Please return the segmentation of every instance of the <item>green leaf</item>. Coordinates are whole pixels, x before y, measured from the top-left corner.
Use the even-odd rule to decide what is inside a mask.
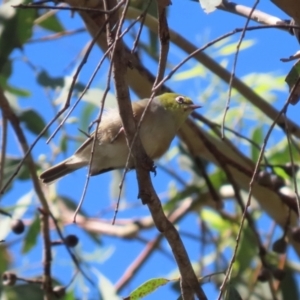
[[[159,48],[157,33],[155,33],[150,30],[148,31],[149,39],[148,48],[151,54],[153,55],[157,55]],[[146,13],[154,17],[157,17],[157,8],[155,2],[152,1]],[[146,7],[145,3],[143,4],[144,8]],[[167,11],[168,13],[168,10]]]
[[[37,242],[37,238],[40,232],[40,219],[38,214],[36,214],[36,215],[28,230],[24,239],[24,241],[22,249],[22,253],[25,254],[29,252],[36,244]]]
[[[257,254],[257,248],[254,246],[256,242],[253,232],[249,227],[244,226],[242,234],[237,253],[236,258],[237,267],[239,274],[241,274],[250,267],[250,263],[251,264],[253,259]]]
[[[63,300],[74,300],[78,299],[77,297],[76,299],[73,291],[67,290],[67,292],[64,297]]]
[[[179,73],[176,73],[173,78],[174,78],[175,81],[178,81],[185,80],[197,77],[202,77],[203,79],[206,75],[206,70],[203,65],[198,64],[197,65],[190,69]]]
[[[82,100],[91,104],[92,104],[98,108],[99,106],[100,108],[102,98],[104,94],[104,90],[103,90],[99,88],[91,88],[84,95]],[[105,101],[105,109],[118,107],[117,106],[117,103],[115,95],[111,93],[107,93]]]
[[[8,253],[8,248],[4,246],[1,246],[0,249],[0,272],[1,274],[6,271],[8,269],[11,262],[11,256],[9,252]],[[2,227],[2,224],[1,225]]]
[[[118,296],[117,293],[115,286],[113,285],[111,281],[110,281],[102,274],[96,270],[95,271],[95,272],[99,281],[98,283],[98,287],[101,295],[101,299],[104,300],[121,300],[121,297]]]
[[[16,171],[16,169],[19,164],[21,160],[21,158],[16,158],[8,156],[5,159],[4,167],[4,171],[3,176],[4,180],[3,184],[5,185],[8,179],[10,179]],[[25,180],[30,179],[30,174],[28,169],[26,165],[24,163],[16,177],[17,178],[21,180]]]
[[[285,77],[281,76],[277,76],[276,74],[272,73],[251,73],[244,76],[243,76],[242,80],[248,85],[257,93],[263,97],[264,97],[266,101],[271,102],[275,101],[277,98],[276,94],[274,94],[274,91],[286,91],[286,89],[283,78]]]
[[[243,300],[241,296],[238,292],[236,288],[233,285],[229,284],[226,288],[226,298],[224,299],[229,300]]]
[[[67,152],[68,146],[68,142],[67,137],[64,133],[61,137],[60,142],[60,150],[65,153]]]
[[[20,197],[16,202],[16,208],[14,209],[12,218],[15,219],[21,219],[25,213],[32,204],[34,194],[33,190],[30,190],[30,191]]]
[[[65,29],[57,17],[57,15],[53,14],[55,13],[50,11],[42,15],[37,19],[35,20],[35,24],[38,25],[47,30],[58,33],[64,31]],[[48,14],[52,13],[51,14],[51,15]]]
[[[269,163],[274,164],[282,164],[288,162],[290,162],[290,152],[286,138],[285,136],[281,141],[276,144],[276,147],[271,147],[273,148],[268,149],[268,155]],[[291,150],[292,148],[292,154],[294,158],[298,157],[299,153],[297,148],[292,144]]]
[[[299,288],[299,284],[296,278],[297,274],[289,268],[286,271],[285,277],[284,278],[281,282],[280,286],[282,291],[282,299],[300,299]]]
[[[0,43],[1,47],[0,58],[0,68],[1,74],[3,68],[11,53],[15,48],[21,48],[26,41],[31,37],[32,33],[33,24],[36,14],[36,10],[30,9],[17,9],[12,7],[13,4],[28,3],[31,1],[9,1],[0,6]]]
[[[11,60],[7,59],[3,65],[2,69],[0,73],[0,85],[4,90],[8,90],[6,89],[7,85],[7,82],[12,73],[12,64]],[[0,61],[1,59],[1,52],[0,54]],[[0,29],[1,31],[1,27],[0,25]]]
[[[285,79],[286,83],[288,84],[290,92],[294,87],[296,83],[297,83],[300,76],[300,61],[297,61],[291,69]],[[299,101],[300,95],[300,90],[299,85],[298,85],[291,96],[293,98],[290,100],[293,105],[294,105]]]
[[[212,47],[217,49],[218,48],[222,48],[223,46],[224,45],[228,43],[229,45],[229,41],[233,40],[232,39],[232,36],[229,36],[229,37],[222,39],[219,41],[213,44]]]
[[[11,226],[12,224],[12,220],[21,219],[28,209],[32,203],[33,196],[34,194],[32,190],[30,190],[30,191],[21,196],[19,199],[15,200],[15,206],[10,209],[12,212],[12,217],[10,218],[6,217],[6,216],[1,218],[1,238],[5,240],[6,236],[12,232]]]
[[[12,94],[17,95],[15,96],[28,97],[31,95],[31,92],[28,90],[23,89],[12,86],[8,84],[7,83],[5,87],[4,88],[4,89]]]
[[[258,145],[262,145],[263,141],[263,130],[261,126],[258,126],[260,127],[256,127],[253,131],[252,136],[253,143],[254,142]],[[251,144],[251,156],[253,161],[257,161],[258,157],[259,157],[260,149],[258,148],[253,144]]]
[[[130,293],[129,297],[125,298],[126,299],[135,300],[139,300],[153,292],[160,287],[170,282],[170,280],[163,278],[155,278],[147,281],[140,286],[131,293]]]
[[[19,117],[20,121],[25,123],[26,128],[33,133],[37,135],[44,129],[46,125],[43,119],[36,111],[32,109],[27,109],[29,110],[23,110],[20,114],[19,112]],[[48,132],[45,132],[44,137],[48,137]]]
[[[200,219],[208,223],[210,227],[216,230],[221,232],[222,231],[228,229],[232,227],[232,224],[229,222],[225,220],[218,214],[212,210],[208,209],[202,209],[200,215],[201,213]]]
[[[21,108],[18,102],[18,97],[15,95],[7,91],[5,91],[5,96],[6,96],[10,106],[15,113],[17,114],[21,109]]]
[[[65,81],[63,77],[53,77],[48,74],[47,71],[43,70],[38,74],[37,78],[37,82],[41,85],[45,87],[55,89],[58,87],[63,87],[65,83]]]
[[[197,194],[199,193],[199,189],[198,187],[193,185],[188,185],[187,188],[182,191],[178,192],[163,206],[164,210],[169,211],[173,209],[181,200],[192,195],[193,194]]]
[[[233,43],[231,43],[225,46],[218,51],[218,55],[225,56],[231,55],[235,53],[236,53],[237,49],[237,43],[235,42]],[[253,40],[243,40],[243,41],[240,46],[239,51],[246,49],[250,47],[255,44],[255,41]]]
[[[90,103],[85,103],[87,104],[83,106],[79,119],[79,123],[78,125],[80,129],[84,131],[84,132],[88,130],[89,126],[90,125],[92,121],[92,117],[95,111],[95,107],[94,105]]]
[[[41,289],[40,285],[30,283],[28,284],[23,284],[12,286],[7,286],[3,287],[3,290],[1,294],[1,299],[18,300],[22,299],[23,300],[39,300],[43,299],[44,295],[44,291]]]

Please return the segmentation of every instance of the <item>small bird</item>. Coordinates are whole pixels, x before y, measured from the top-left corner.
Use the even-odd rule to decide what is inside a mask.
[[[194,104],[190,98],[174,93],[167,93],[154,97],[141,123],[139,131],[139,136],[146,152],[149,157],[154,160],[162,156],[168,149],[178,130],[188,117],[193,110],[202,106]],[[120,116],[117,109],[112,109],[103,115],[97,131],[93,157],[90,171],[92,176],[116,169],[121,169],[126,167],[126,163],[129,152]],[[85,166],[89,166],[95,131],[77,150],[72,156],[43,172],[40,176],[42,182],[48,184],[72,172]],[[145,109],[149,99],[145,99],[131,103],[135,122],[138,123]],[[134,161],[130,157],[127,169],[134,169]]]

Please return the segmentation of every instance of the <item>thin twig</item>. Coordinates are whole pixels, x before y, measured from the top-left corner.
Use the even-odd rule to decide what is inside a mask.
[[[137,138],[133,144],[133,138],[136,134],[136,127],[132,113],[132,106],[131,106],[128,88],[125,78],[127,67],[124,57],[124,47],[121,40],[115,43],[115,48],[114,55],[111,59],[113,64],[113,71],[119,110],[125,134],[130,149],[132,145],[132,151],[139,187],[139,195],[143,203],[147,204],[157,228],[164,234],[172,249],[180,271],[183,284],[183,295],[191,289],[201,299],[207,299],[204,293],[199,285],[198,280],[194,272],[183,244],[177,231],[173,225],[166,217],[163,212],[160,202],[156,194],[152,184],[149,172],[153,167],[153,163],[147,156],[142,146],[141,141]],[[114,27],[116,20],[110,19],[110,26],[111,30],[108,31],[108,39],[109,45],[117,36],[118,28]],[[106,8],[114,4],[115,1],[104,1]]]
[[[248,16],[244,27],[240,37],[239,41],[237,45],[236,50],[234,57],[233,66],[229,82],[229,88],[228,95],[224,112],[223,117],[221,131],[222,135],[221,136],[222,140],[224,137],[224,129],[226,116],[229,109],[230,101],[231,97],[232,89],[233,78],[235,77],[235,72],[237,64],[238,56],[240,47],[245,36],[247,27],[254,12],[259,2],[259,0],[256,0]]]
[[[228,2],[227,0],[223,0],[221,4],[217,8],[221,10],[245,17],[245,18],[250,19],[259,23],[266,25],[268,25],[289,24],[284,20],[282,20],[277,17],[270,15],[258,10],[257,9],[253,10],[253,7],[247,7],[243,5],[237,4],[233,2]],[[287,31],[289,31],[288,29],[282,28],[283,29]]]
[[[221,135],[221,133],[214,130],[216,128],[221,128],[222,126],[217,123],[213,122],[196,112],[192,112],[192,117],[202,122],[207,125],[219,135]],[[229,127],[225,126],[224,125],[224,129],[232,133],[236,136],[246,141],[250,144],[254,146],[256,149],[260,151],[261,148],[259,144],[254,141],[246,136]],[[268,161],[266,156],[264,156],[264,159],[266,163],[266,165],[268,165]]]
[[[121,196],[123,188],[126,175],[128,171],[128,170],[129,169],[125,168],[122,175],[121,181],[119,185],[119,192],[118,196],[117,203],[115,206],[113,219],[112,221],[112,225],[114,225],[116,220],[117,214],[119,209],[120,199],[121,201]]]
[[[255,167],[251,180],[249,184],[249,190],[248,197],[246,202],[245,209],[242,216],[241,223],[238,233],[237,238],[237,240],[239,240],[241,235],[248,208],[250,206],[253,190],[254,183],[256,179],[259,169],[260,164],[268,141],[271,134],[275,126],[277,121],[280,117],[286,110],[288,106],[290,103],[290,98],[300,81],[300,78],[298,78],[297,82],[293,88],[289,96],[289,97],[283,107],[279,112],[276,119],[274,121],[271,125],[264,139],[264,141],[257,161]],[[229,276],[231,272],[232,268],[236,255],[238,247],[238,243],[236,243],[236,246],[233,254],[228,268],[220,289],[219,299],[221,299],[221,296],[224,291]]]
[[[160,45],[160,49],[158,67],[156,78],[154,84],[154,86],[163,79],[167,63],[168,54],[169,50],[170,37],[167,19],[167,9],[162,0],[157,0],[158,22],[158,29]],[[160,92],[158,89],[156,92]]]
[[[58,32],[58,33],[53,34],[38,38],[34,39],[31,39],[27,41],[27,44],[30,44],[40,42],[52,41],[58,39],[62,37],[73,35],[80,33],[86,32],[86,30],[85,28],[81,28],[79,29],[71,30]]]
[[[51,244],[49,228],[49,221],[48,217],[42,219],[43,223],[42,225],[43,231],[42,230],[43,246],[43,260],[44,268],[43,287],[46,299],[51,299],[52,289],[51,266]],[[13,128],[24,153],[29,153],[29,149],[26,138],[23,131],[20,126],[18,118],[12,110],[7,99],[4,94],[3,90],[0,88],[0,106],[3,112],[3,116],[10,122]],[[39,180],[37,176],[36,167],[32,156],[28,154],[26,161],[32,180],[34,189],[41,204],[45,213],[49,213],[49,207],[44,194],[41,188]]]
[[[106,24],[105,22],[100,28],[95,36],[91,42],[83,58],[74,75],[71,83],[66,101],[63,108],[58,112],[54,118],[54,120],[56,120],[67,110],[70,105],[71,98],[73,93],[74,87],[76,83],[78,77],[84,65],[85,65],[90,54],[92,49],[96,42],[98,37],[99,37],[103,30]],[[56,134],[60,129],[79,102],[81,98],[79,98],[76,102],[56,129],[48,139],[47,142],[48,143],[53,139]]]
[[[199,53],[203,52],[205,50],[209,47],[224,39],[225,39],[237,33],[241,32],[245,30],[244,26],[243,28],[237,28],[232,31],[221,36],[211,41],[202,47],[197,49],[191,53],[184,59],[171,70],[169,74],[164,77],[158,84],[153,87],[152,91],[156,91],[158,89],[168,80],[172,77],[177,70],[189,60],[195,56]],[[246,28],[246,31],[261,30],[261,29],[282,28],[296,28],[300,29],[300,27],[298,26],[286,25],[281,24],[279,25],[274,25],[254,26],[250,26]]]
[[[124,289],[137,273],[150,257],[151,255],[157,248],[164,236],[161,232],[160,234],[155,237],[152,241],[150,241],[142,251],[130,265],[120,278],[115,285],[116,290],[119,292]],[[193,202],[191,198],[189,198],[184,200],[178,208],[172,213],[167,217],[173,224],[177,224],[189,212],[193,207]]]
[[[2,124],[1,148],[0,167],[0,190],[1,190],[4,179],[4,174],[6,155],[7,137],[7,119],[4,114],[3,110],[1,110],[2,118]]]
[[[298,219],[300,219],[300,201],[298,189],[298,185],[296,175],[296,171],[292,149],[291,140],[290,130],[289,129],[287,121],[285,125],[286,127],[286,134],[288,145],[289,154],[291,162],[292,170],[292,176],[294,188],[295,196],[297,205],[298,213]],[[287,111],[284,111],[283,113],[285,117],[286,115]],[[299,82],[295,85],[295,86],[299,84]],[[285,119],[286,121],[286,118]]]
[[[110,63],[107,79],[107,84],[102,97],[100,111],[99,115],[96,120],[95,122],[97,125],[94,133],[93,138],[91,153],[89,161],[89,165],[87,176],[83,190],[79,203],[74,213],[73,222],[76,223],[76,217],[83,203],[87,190],[89,183],[89,182],[91,175],[92,165],[94,156],[94,152],[96,144],[96,142],[98,138],[98,132],[102,117],[104,109],[105,101],[107,95],[110,88],[111,73],[112,67]]]
[[[217,192],[214,186],[207,173],[204,165],[200,158],[196,157],[195,156],[194,161],[196,166],[199,170],[201,174],[205,181],[205,183],[212,197],[213,201],[215,201],[218,208],[222,208],[223,203],[222,202],[221,198]]]
[[[164,171],[166,173],[170,176],[172,177],[182,185],[182,186],[187,187],[188,183],[176,172],[172,169],[167,167],[167,166],[163,164],[157,163],[157,167]]]
[[[233,88],[235,89],[252,104],[259,109],[264,112],[267,117],[274,121],[278,113],[277,110],[238,78],[233,78]],[[225,82],[228,83],[230,79],[230,73],[226,69],[216,62],[201,50],[194,57],[197,61],[219,77]],[[170,29],[171,42],[180,47],[184,51],[189,54],[198,50],[193,44],[176,32]],[[143,79],[143,83],[152,82],[155,80],[152,75],[147,72],[145,67],[133,56],[133,61],[135,58],[135,63],[134,67],[139,71]],[[157,34],[157,26],[158,20],[148,14],[145,20],[145,25],[153,32]],[[293,134],[293,136],[300,138],[300,128],[296,123],[290,120],[287,120],[289,124],[290,130]],[[130,7],[128,14],[128,18],[134,18],[141,14],[140,10]],[[284,121],[281,117],[278,122],[278,126],[284,127]],[[138,93],[143,95],[148,98],[148,94],[145,94],[144,90],[137,90]],[[133,80],[129,83],[137,89]],[[164,92],[167,92],[167,90],[164,84]],[[290,26],[285,26],[282,28],[287,28]],[[266,28],[264,25],[260,28]],[[278,29],[278,26],[274,27]]]
[[[114,44],[108,46],[108,48],[103,55],[92,74],[92,75],[84,89],[74,104],[63,119],[58,127],[50,137],[47,141],[47,144],[53,138],[72,113],[87,91],[90,87],[103,62],[110,52]],[[60,115],[69,107],[72,94],[77,78],[83,66],[86,62],[89,55],[93,47],[108,21],[105,21],[96,35],[89,46],[85,55],[81,63],[76,71],[76,73],[73,77],[72,83],[69,91],[65,106],[68,106],[63,108],[63,111],[60,111],[59,114]],[[121,33],[117,39],[118,40],[122,38],[135,24],[137,22],[143,17],[141,15]]]
[[[41,5],[31,4],[27,5],[23,4],[17,5],[13,5],[11,6],[15,8],[26,9],[45,9],[62,10],[66,10],[76,12],[76,11],[91,12],[96,12],[106,14],[111,14],[118,10],[118,8],[122,6],[123,5],[125,1],[123,0],[116,5],[116,6],[110,10],[103,10],[96,8],[76,7],[67,7],[57,6]]]
[[[138,33],[134,41],[131,51],[131,53],[135,53],[134,52],[137,46],[140,39],[140,37],[144,24],[148,9],[149,9],[150,5],[152,2],[152,0],[149,0],[144,11],[141,15],[141,20],[139,28]]]

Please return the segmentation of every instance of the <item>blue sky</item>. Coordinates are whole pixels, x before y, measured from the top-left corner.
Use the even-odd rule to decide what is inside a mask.
[[[28,44],[23,50],[14,52],[14,73],[10,82],[19,87],[31,90],[33,94],[28,98],[18,100],[21,108],[37,107],[46,120],[50,121],[55,114],[45,91],[36,84],[36,72],[45,69],[53,76],[71,76],[78,64],[77,56],[90,39],[88,34],[83,33],[57,41]],[[262,73],[273,73],[278,76],[287,74],[293,63],[281,63],[280,58],[289,56],[297,51],[299,45],[295,38],[283,31],[271,29],[247,32],[246,39],[251,39],[256,42],[251,48],[240,52],[236,74],[237,78],[253,72]],[[218,11],[208,15],[204,13],[197,2],[179,0],[174,2],[169,11],[169,26],[199,47],[211,40],[235,29],[243,27],[246,20],[241,17]],[[120,240],[115,238],[103,237],[103,245],[99,250],[75,224],[65,228],[66,233],[76,233],[81,240],[77,251],[88,253],[99,251],[91,260],[97,270],[114,283],[120,278],[128,266],[144,248],[144,242]],[[112,174],[105,174],[91,179],[83,207],[92,217],[112,218],[114,211],[110,210],[105,214],[100,213],[112,206],[111,191]],[[143,282],[153,277],[171,277],[176,267],[170,256],[171,252],[166,242],[161,242],[168,255],[157,253],[152,256],[127,289],[122,292],[122,296],[126,296],[129,292]],[[214,96],[205,100],[200,97],[202,92],[207,86],[210,75],[183,81],[169,80],[166,84],[176,91],[187,95],[203,105],[202,114],[209,117],[217,113],[210,110],[217,103],[220,107],[225,106],[226,99],[218,99]],[[137,185],[135,179],[135,172],[130,172],[126,178],[125,193],[120,206],[136,204],[138,208],[119,210],[118,219],[148,216],[147,208],[140,205],[137,199]],[[57,187],[59,192],[79,202],[85,179],[86,170],[81,170],[57,182]],[[52,273],[66,284],[72,273],[68,256],[63,249],[57,249]],[[167,191],[171,184],[181,187],[160,169],[152,182],[162,200],[168,199]],[[26,265],[27,258],[36,268],[22,270],[30,274],[37,274],[42,267],[39,263],[41,259],[41,247],[37,246],[26,258],[18,258],[15,266]],[[28,182],[16,182],[15,187],[2,200],[4,205],[12,205],[25,193],[29,192],[32,188]],[[92,72],[95,65],[101,57],[101,52],[95,47],[80,76],[80,82],[86,83]],[[69,11],[57,13],[65,28],[75,29],[84,27],[81,19],[76,15],[71,19]],[[180,223],[180,231],[187,231],[191,228],[195,228],[195,235],[200,236],[200,229],[196,216],[189,216]],[[289,18],[269,1],[264,1],[259,4],[258,9],[284,19]],[[176,151],[177,140],[174,140],[171,151],[159,162],[175,170],[178,168],[178,160],[172,157]],[[192,261],[199,260],[199,244],[184,236],[183,238]],[[145,299],[175,299],[176,294],[169,288],[170,284]],[[35,158],[43,154],[47,159],[52,151],[42,138],[33,152]],[[171,64],[177,64],[187,55],[171,44],[170,52]],[[101,89],[105,88],[105,67],[96,77],[92,87]],[[277,92],[274,106],[281,108],[288,95],[287,89],[282,92]],[[9,153],[18,155],[22,152],[16,146],[15,138],[10,136],[8,145]],[[204,288],[210,299],[214,299],[216,295],[213,285],[206,284]],[[157,235],[156,230],[152,229],[142,234],[143,238],[150,240]],[[70,133],[76,135],[79,122],[66,125]],[[25,216],[29,217],[39,205],[35,199]],[[37,27],[33,37],[43,36],[49,33]],[[179,72],[192,68],[196,62],[191,59]],[[227,59],[231,71],[232,56],[216,58],[220,63]],[[71,155],[78,145],[71,141],[68,151]],[[181,176],[188,181],[191,175],[181,170]],[[83,105],[79,105],[73,116],[77,118]],[[292,112],[288,115],[296,121],[296,107]],[[60,134],[51,142],[52,146],[59,142]],[[27,133],[28,140],[32,142],[36,136]],[[35,70],[24,61],[24,57],[28,58]],[[148,58],[146,63],[155,68],[154,63]],[[109,259],[104,259],[109,251],[114,251]],[[207,275],[211,271],[208,267],[202,275]],[[239,1],[240,4],[249,5],[249,1]],[[215,53],[216,49],[210,48],[207,53]],[[63,159],[65,155],[59,155],[56,161]],[[14,249],[19,254],[19,244]],[[240,38],[237,33],[232,41]],[[55,131],[56,125],[51,127],[51,132]],[[132,94],[132,100],[137,98]]]

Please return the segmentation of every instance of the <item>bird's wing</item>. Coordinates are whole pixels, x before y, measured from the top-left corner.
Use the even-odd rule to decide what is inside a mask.
[[[113,143],[121,138],[125,138],[125,137],[122,125],[120,118],[118,114],[112,114],[108,115],[103,115],[103,118],[97,131],[97,138],[96,145],[106,144]],[[76,150],[75,154],[82,156],[83,153],[87,151],[91,152],[91,147],[92,147],[95,134],[95,130],[86,141],[85,140],[81,146]]]

